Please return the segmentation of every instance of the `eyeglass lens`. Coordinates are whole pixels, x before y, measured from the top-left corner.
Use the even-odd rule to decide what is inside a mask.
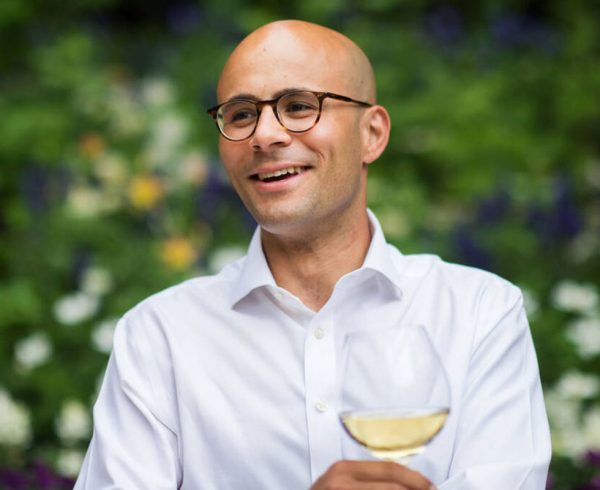
[[[279,121],[286,129],[296,132],[306,131],[314,125],[319,116],[320,106],[318,97],[310,92],[296,92],[285,94],[276,101],[276,115]],[[221,106],[217,114],[217,121],[221,130],[225,136],[233,140],[241,140],[247,138],[253,132],[258,121],[259,103],[243,100],[229,102]]]

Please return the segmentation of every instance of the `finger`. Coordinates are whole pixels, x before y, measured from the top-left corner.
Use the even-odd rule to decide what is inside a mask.
[[[412,490],[411,488],[398,483],[380,482],[362,482],[364,481],[357,482],[356,480],[351,488],[353,490]]]
[[[352,490],[412,490],[411,488],[398,483],[380,482],[357,482],[356,489]]]
[[[315,483],[311,490],[412,490],[411,488],[398,483],[358,481],[346,475],[334,475],[326,474]]]
[[[377,482],[387,482],[400,484],[405,486],[410,490],[430,490],[433,486],[431,482],[420,473],[398,463],[386,461],[342,461],[338,463],[349,463],[341,469],[350,474],[355,479],[360,481]]]

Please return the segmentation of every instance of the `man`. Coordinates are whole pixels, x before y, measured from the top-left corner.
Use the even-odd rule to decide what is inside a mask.
[[[152,297],[126,314],[116,330],[114,349],[94,413],[94,434],[76,488],[173,489],[430,489],[543,489],[550,455],[549,436],[535,354],[518,289],[492,274],[446,263],[433,256],[404,256],[386,243],[376,218],[366,209],[366,171],[387,146],[391,120],[383,106],[377,105],[373,72],[365,55],[349,38],[323,27],[299,21],[280,21],[262,27],[245,38],[229,57],[218,84],[218,106],[211,110],[221,132],[220,153],[231,182],[259,225],[246,256],[214,276],[194,279]],[[407,324],[424,324],[451,378],[452,412],[444,429],[422,455],[415,458],[409,467],[390,462],[371,461],[344,434],[337,416],[336,379],[340,369],[336,348],[346,332],[357,328],[372,329],[388,325],[393,318]]]

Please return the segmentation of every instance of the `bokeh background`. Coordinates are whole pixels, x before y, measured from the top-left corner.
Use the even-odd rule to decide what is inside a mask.
[[[277,18],[302,18],[335,27],[357,41],[374,61],[381,100],[393,118],[391,145],[370,172],[370,206],[380,217],[388,238],[405,252],[427,252],[499,273],[523,288],[537,350],[553,436],[554,454],[548,486],[554,489],[599,489],[600,477],[600,3],[595,1],[468,1],[453,3],[421,0],[165,1],[119,0],[1,0],[0,5],[0,489],[71,488],[91,433],[91,409],[109,355],[116,319],[143,297],[185,278],[218,270],[224,263],[243,254],[254,225],[227,182],[216,152],[217,132],[204,110],[215,102],[214,89],[219,70],[232,47],[253,28]]]

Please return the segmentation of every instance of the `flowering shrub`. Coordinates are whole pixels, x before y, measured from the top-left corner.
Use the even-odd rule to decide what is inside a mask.
[[[227,182],[216,152],[217,131],[202,108],[213,104],[216,77],[229,50],[251,28],[278,17],[305,18],[341,29],[365,48],[376,66],[380,100],[392,114],[393,130],[389,148],[369,176],[369,204],[381,220],[388,238],[406,252],[434,252],[445,258],[494,271],[521,286],[534,335],[553,435],[554,456],[548,486],[557,490],[600,488],[600,111],[599,7],[550,1],[541,9],[502,10],[491,1],[467,8],[434,7],[424,2],[289,2],[279,7],[272,2],[231,1],[221,5],[158,2],[138,10],[129,2],[65,0],[62,12],[48,20],[33,0],[24,0],[0,6],[0,39],[4,57],[0,57],[0,233],[0,364],[0,489],[71,488],[91,433],[91,409],[107,360],[117,319],[139,300],[186,277],[215,271],[243,253],[254,224]]]
[[[1,488],[5,488],[17,490],[69,490],[73,488],[75,482],[74,479],[62,476],[53,471],[41,462],[35,462],[25,470],[20,471],[7,468],[0,470],[0,482]],[[75,469],[72,464],[70,468],[67,466],[62,468],[71,472]],[[77,464],[81,464],[78,460]]]

